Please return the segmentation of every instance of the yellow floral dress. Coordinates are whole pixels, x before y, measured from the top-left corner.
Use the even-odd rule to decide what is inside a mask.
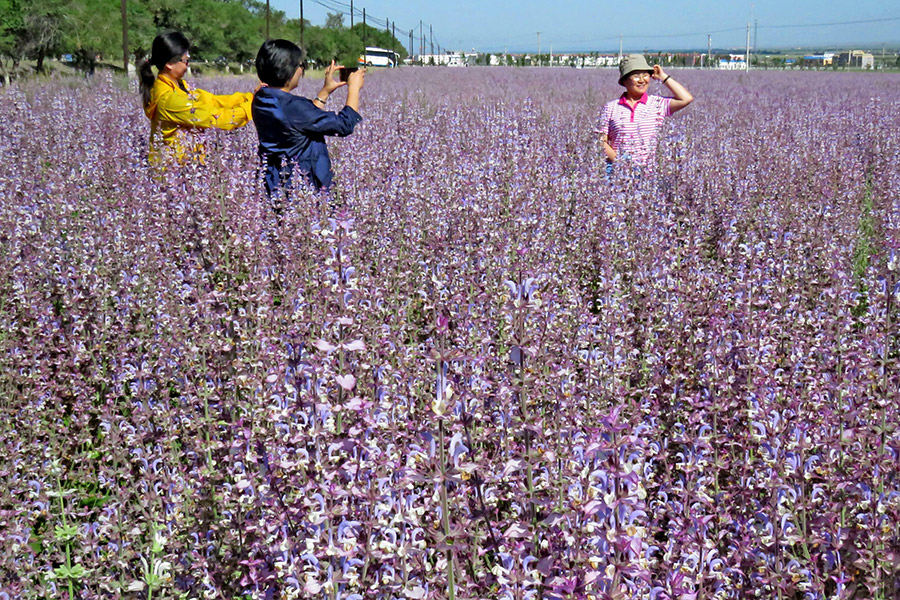
[[[201,137],[197,135],[202,129],[211,128],[230,130],[244,126],[251,121],[251,105],[253,93],[237,93],[229,95],[216,95],[200,89],[192,88],[184,82],[177,82],[164,75],[159,75],[152,88],[150,101],[144,110],[151,123],[151,130],[149,146],[149,159],[152,165],[161,165],[168,158],[181,163],[193,159],[203,162],[205,155]]]

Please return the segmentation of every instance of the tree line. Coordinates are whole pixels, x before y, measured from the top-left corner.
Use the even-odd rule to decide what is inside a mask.
[[[266,3],[255,0],[125,0],[129,62],[136,64],[148,56],[153,39],[160,31],[181,30],[192,42],[192,56],[195,61],[222,61],[248,63],[253,60],[261,44],[267,37],[288,39],[298,44],[302,41],[311,63],[320,65],[336,60],[353,65],[367,45],[394,49],[405,59],[406,51],[390,32],[359,23],[346,27],[341,14],[329,14],[325,26],[312,26],[307,20],[288,19],[283,11],[267,10]],[[35,61],[37,70],[44,71],[46,59],[69,54],[78,67],[91,71],[98,61],[123,64],[122,0],[0,0],[0,57],[5,71],[9,62],[14,70],[24,60]]]

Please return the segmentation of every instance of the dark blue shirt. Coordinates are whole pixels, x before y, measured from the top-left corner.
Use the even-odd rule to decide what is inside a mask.
[[[347,105],[338,113],[321,110],[315,106],[311,100],[271,87],[263,87],[255,94],[251,107],[252,115],[259,139],[259,153],[265,166],[265,183],[267,192],[270,196],[279,189],[289,187],[293,169],[297,168],[317,190],[331,187],[333,174],[325,140],[326,135],[345,137],[352,133],[355,126],[363,118],[354,110]]]

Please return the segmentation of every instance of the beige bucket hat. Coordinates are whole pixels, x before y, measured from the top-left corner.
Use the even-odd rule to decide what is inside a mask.
[[[620,75],[619,84],[621,85],[624,79],[634,72],[647,72],[652,73],[653,69],[647,62],[645,58],[642,54],[631,54],[626,56],[620,61],[619,68]]]

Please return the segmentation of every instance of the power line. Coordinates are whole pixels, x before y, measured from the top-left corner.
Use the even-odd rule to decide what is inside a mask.
[[[367,15],[365,21],[367,25],[370,23],[376,26],[372,28],[390,30],[395,32],[394,36],[397,40],[396,32],[397,33],[404,37],[409,36],[411,40],[422,42],[421,47],[427,43],[439,48],[443,46],[438,38],[433,35],[433,26],[429,25],[429,32],[427,35],[420,31],[418,35],[415,32],[415,27],[405,30],[398,28],[396,22],[392,22],[387,18],[381,19]],[[359,9],[355,7],[353,3],[344,2],[340,0],[313,0],[313,2],[321,6],[330,12],[346,16],[350,16],[352,23],[354,15],[361,15],[365,13],[365,9]]]
[[[763,29],[800,28],[870,23],[879,22],[900,21],[900,17],[887,17],[886,18],[846,21],[825,23],[807,24],[779,25],[758,25],[758,28]],[[690,33],[668,34],[646,35],[633,35],[621,36],[627,39],[654,39],[669,38],[690,37],[704,35],[744,31],[745,27],[738,27],[716,30]],[[584,40],[587,41],[604,41],[617,39],[611,36],[604,38],[594,38],[594,40]],[[579,42],[569,42],[572,43],[581,43]]]
[[[351,21],[353,16],[358,15],[362,15],[364,9],[357,9],[349,3],[338,0],[313,0],[313,2],[325,8],[329,11],[346,16],[351,16]],[[388,19],[381,19],[367,15],[366,24],[371,23],[375,25],[379,28],[387,29],[389,24]],[[414,29],[405,30],[397,28],[401,35],[408,35]],[[419,39],[419,36],[414,36],[415,39]],[[395,28],[397,23],[394,23]]]
[[[640,34],[590,37],[585,39],[567,40],[566,44],[580,44],[606,42],[624,39],[628,40],[643,39],[672,39],[714,35],[744,31],[746,26],[711,30],[661,34]],[[754,24],[754,29],[775,29],[808,28],[877,23],[900,21],[900,16],[827,22],[776,25]],[[351,3],[340,0],[312,0],[317,4],[329,10],[342,15],[350,15],[352,21],[354,15],[362,14],[362,10],[357,8]],[[403,37],[411,36],[413,41],[421,42],[420,48],[426,44],[434,44],[438,47],[442,46],[432,35],[423,33],[421,24],[418,35],[414,26],[406,30],[400,29],[395,29]],[[380,29],[388,29],[390,25],[389,19],[381,19],[369,16],[367,22]],[[512,37],[524,40],[531,36],[524,35]],[[392,26],[397,27],[395,21]]]
[[[784,25],[775,25],[761,26],[761,28],[775,29],[784,28],[795,28],[816,27],[820,27],[838,25],[860,24],[881,22],[900,21],[900,17],[889,17],[885,18],[837,22],[810,24]]]
[[[600,36],[573,40],[569,39],[564,43],[571,44],[581,44],[614,41],[621,39],[668,39],[710,35],[715,34],[742,32],[747,28],[744,26],[712,30],[665,34],[646,34]],[[900,21],[900,17],[881,17],[883,18],[853,20],[818,23],[777,25],[767,25],[761,24],[755,26],[761,29],[807,28],[861,24]],[[532,38],[530,34],[523,34],[516,36],[507,36],[507,40],[519,40],[523,43]],[[489,43],[496,40],[485,41],[481,43]]]
[[[692,36],[725,33],[739,31],[744,31],[745,26],[717,30],[678,34],[669,34],[647,35],[630,35],[622,36],[626,39],[663,38],[691,37]],[[611,37],[605,39],[616,39]]]

